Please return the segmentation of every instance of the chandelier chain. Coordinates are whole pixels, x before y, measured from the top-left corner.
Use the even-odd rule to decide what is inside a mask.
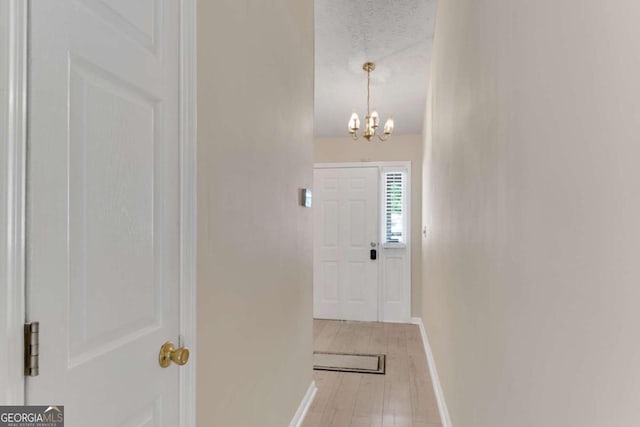
[[[368,76],[367,81],[367,116],[370,116],[370,76],[371,72],[369,71],[367,71]]]

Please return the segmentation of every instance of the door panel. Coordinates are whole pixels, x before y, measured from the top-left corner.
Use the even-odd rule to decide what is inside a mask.
[[[378,320],[378,263],[370,259],[371,242],[378,242],[378,168],[336,168],[334,169],[315,169],[314,174],[314,184],[316,200],[314,258],[314,317],[321,318],[369,321]]]
[[[316,170],[314,174],[315,207],[314,224],[314,316],[321,318],[338,319],[342,314],[342,304],[340,292],[340,285],[341,279],[340,275],[341,267],[340,255],[341,251],[340,247],[343,237],[340,236],[340,212],[341,198],[339,190],[339,175],[323,173]]]
[[[157,363],[159,347],[167,340],[177,341],[179,333],[179,51],[179,0],[117,1],[90,0],[80,1],[60,0],[55,2],[31,1],[30,97],[28,199],[28,317],[41,322],[40,376],[28,379],[26,400],[30,404],[65,404],[66,426],[179,426],[178,388],[179,372],[176,366],[162,370]]]
[[[385,254],[383,258],[384,262],[384,266],[385,296],[385,304],[396,303],[401,303],[403,298],[402,288],[404,283],[405,258],[403,255],[397,256]]]
[[[411,318],[411,255],[410,178],[410,172],[407,168],[400,166],[381,167],[382,186],[381,191],[384,202],[382,207],[383,215],[382,238],[380,256],[382,298],[381,303],[384,321],[395,322],[409,322]],[[403,219],[399,230],[398,224],[394,224],[393,215],[397,215],[398,194],[402,194],[401,209]],[[393,206],[394,214],[386,208]],[[401,243],[393,243],[401,237]],[[388,190],[392,190],[388,199]]]

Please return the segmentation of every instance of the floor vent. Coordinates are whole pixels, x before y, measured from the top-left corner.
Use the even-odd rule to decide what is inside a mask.
[[[342,353],[320,352],[313,352],[313,360],[314,370],[336,371],[343,372],[365,373],[376,374],[385,374],[386,358],[385,354],[360,354]]]

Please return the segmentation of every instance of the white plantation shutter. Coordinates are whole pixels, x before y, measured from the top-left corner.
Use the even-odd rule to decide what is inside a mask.
[[[384,212],[383,216],[384,226],[384,243],[406,243],[406,205],[405,201],[406,193],[406,173],[402,172],[386,172],[384,175]]]

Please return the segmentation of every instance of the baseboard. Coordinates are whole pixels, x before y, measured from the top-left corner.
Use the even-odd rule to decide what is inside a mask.
[[[318,389],[314,381],[312,381],[295,414],[288,427],[300,427],[314,399]]]
[[[409,320],[388,320],[386,319],[378,321],[384,323],[403,324],[410,324],[414,323],[412,318]]]
[[[435,395],[440,415],[442,427],[452,427],[452,426],[444,395],[438,375],[434,358],[422,319],[417,317],[412,318],[412,323],[419,327],[426,355]]]

